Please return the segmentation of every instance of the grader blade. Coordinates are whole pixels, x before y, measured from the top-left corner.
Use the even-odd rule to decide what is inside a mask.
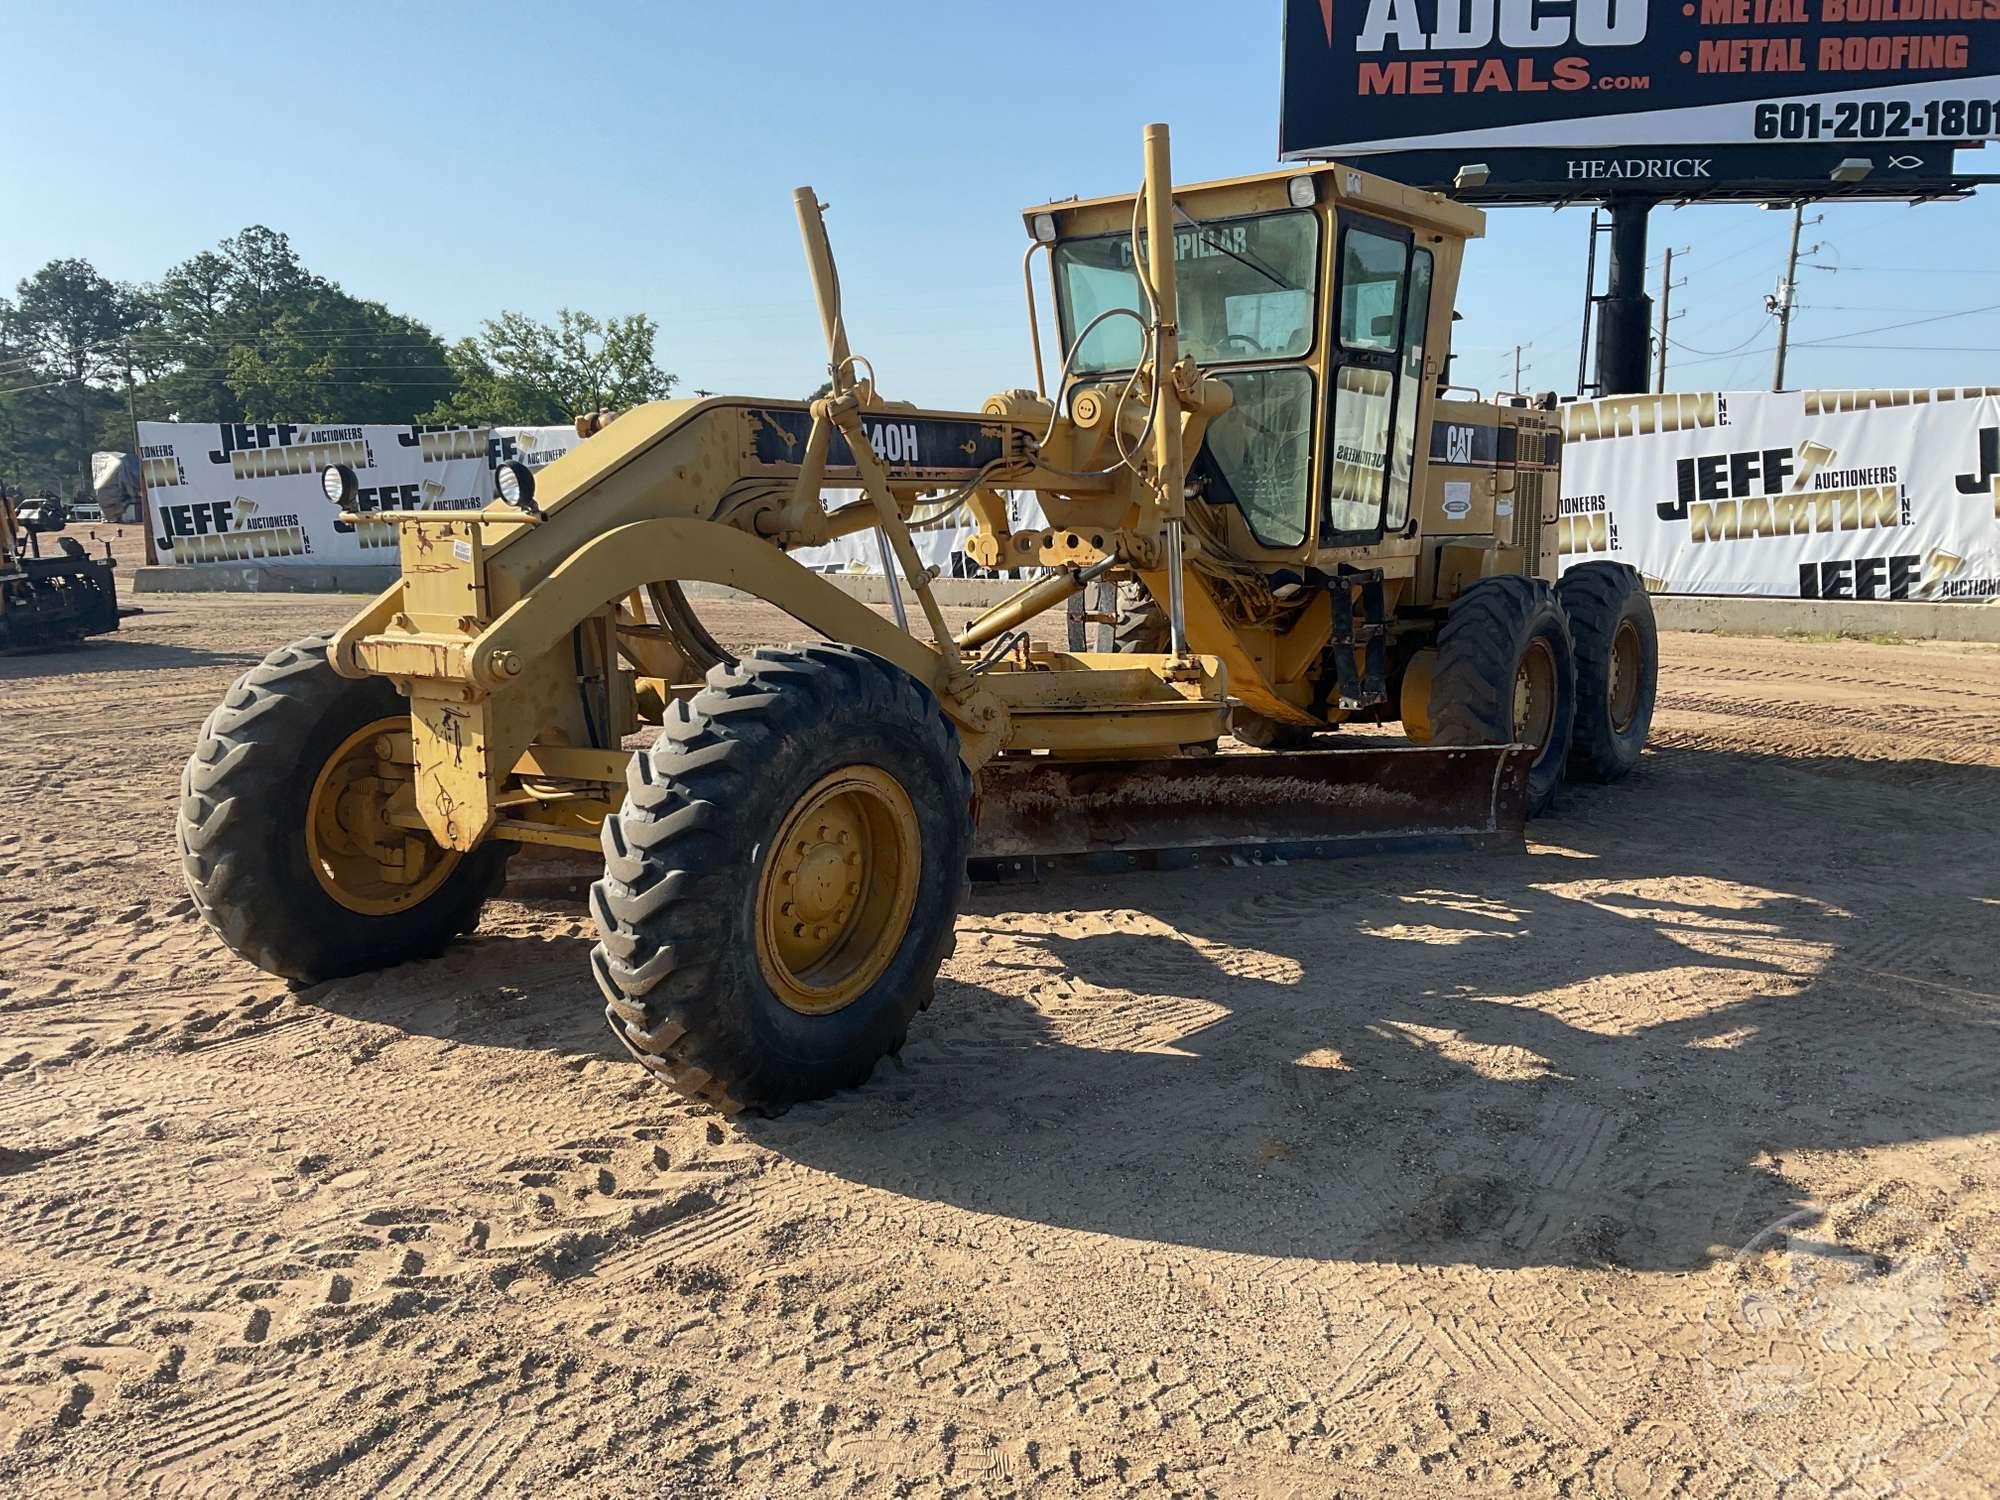
[[[974,879],[1030,879],[1043,870],[1176,868],[1206,864],[1261,863],[1417,848],[1517,849],[1523,842],[1533,750],[1522,746],[1455,748],[1400,747],[1228,755],[1180,759],[1073,762],[1002,758],[986,765],[980,777],[972,861]]]

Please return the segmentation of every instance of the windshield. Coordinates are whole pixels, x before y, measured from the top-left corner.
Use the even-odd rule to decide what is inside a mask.
[[[1318,220],[1310,211],[1287,211],[1261,216],[1182,224],[1174,233],[1180,349],[1203,366],[1300,357],[1309,351],[1313,341]],[[1059,243],[1054,250],[1056,291],[1066,346],[1092,319],[1111,308],[1141,309],[1130,234],[1122,233]],[[1132,317],[1116,316],[1097,326],[1077,351],[1070,369],[1081,375],[1131,369],[1139,362],[1142,326]]]

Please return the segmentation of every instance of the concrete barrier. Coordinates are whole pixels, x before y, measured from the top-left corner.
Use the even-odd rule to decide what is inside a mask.
[[[134,593],[234,592],[239,593],[334,593],[377,594],[398,580],[401,571],[397,565],[273,565],[215,563],[174,566],[144,566],[135,570]]]
[[[1656,596],[1653,601],[1660,629],[1774,636],[1805,634],[2000,643],[2000,604],[1803,600],[1746,596]]]
[[[2000,643],[2000,605],[1806,600],[1744,596],[1657,596],[1652,601],[1661,629],[1775,636],[1810,634]],[[180,567],[146,567],[136,570],[136,592],[323,592],[378,593],[397,579],[394,566],[264,566],[240,564],[211,564]],[[982,608],[1001,601],[1023,585],[1017,580],[939,579],[934,587],[941,605]],[[879,575],[827,574],[827,578],[863,602],[879,606],[888,603],[885,580]],[[732,597],[736,592],[716,584],[687,584],[692,597]],[[906,602],[914,617],[917,605],[905,590]]]

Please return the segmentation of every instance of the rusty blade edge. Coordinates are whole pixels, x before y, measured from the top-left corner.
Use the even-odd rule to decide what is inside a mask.
[[[1157,852],[1183,862],[1219,852],[1292,859],[1414,844],[1519,847],[1525,830],[1528,754],[1522,747],[1396,747],[1113,762],[999,761],[981,773],[973,854],[976,861],[1118,856]]]

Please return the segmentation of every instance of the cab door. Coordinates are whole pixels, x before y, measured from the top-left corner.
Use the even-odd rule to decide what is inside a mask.
[[[1431,300],[1432,255],[1414,244],[1410,229],[1360,215],[1342,214],[1340,224],[1329,385],[1328,443],[1319,511],[1319,544],[1323,549],[1369,545],[1408,526],[1424,384],[1425,340]]]

